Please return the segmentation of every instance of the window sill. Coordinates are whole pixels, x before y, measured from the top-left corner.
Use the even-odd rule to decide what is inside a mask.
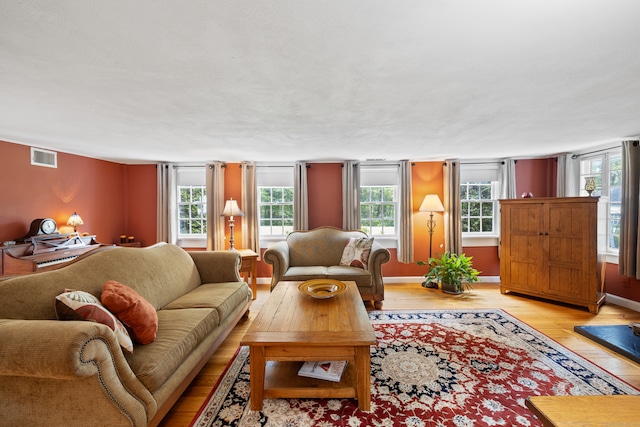
[[[487,236],[462,236],[462,247],[478,247],[495,246],[499,246],[499,236],[495,235],[491,235]]]
[[[182,247],[191,248],[207,248],[207,241],[206,237],[199,238],[193,237],[178,237],[177,241],[177,245]]]

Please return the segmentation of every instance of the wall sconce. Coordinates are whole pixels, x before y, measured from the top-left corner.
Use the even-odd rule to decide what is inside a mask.
[[[229,217],[230,237],[230,244],[229,251],[235,251],[234,242],[234,216],[244,216],[237,203],[237,201],[230,198],[231,199],[226,201],[224,209],[221,216]]]
[[[81,217],[75,212],[74,212],[69,218],[66,225],[73,226],[74,230],[74,232],[77,232],[77,226],[79,225],[83,225],[84,223]]]

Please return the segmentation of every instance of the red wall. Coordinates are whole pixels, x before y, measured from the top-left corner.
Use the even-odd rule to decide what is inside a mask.
[[[308,222],[309,230],[321,226],[332,226],[338,228],[342,228],[342,163],[320,163],[308,165],[307,174],[307,187],[309,196],[308,215]]]
[[[557,167],[557,162],[555,158],[550,159],[532,159],[518,160],[515,167],[516,171],[516,196],[519,197],[524,193],[532,193],[534,197],[556,197]]]
[[[58,168],[52,168],[30,165],[30,147],[0,141],[0,207],[0,242],[24,237],[32,220],[37,218],[50,217],[57,221],[58,227],[65,226],[68,218],[75,210],[82,218],[85,224],[78,227],[78,232],[95,234],[98,241],[106,243],[114,243],[125,230],[124,218],[126,169],[123,165],[94,159],[61,153],[57,154]]]
[[[122,234],[129,236],[134,236],[135,240],[141,242],[142,246],[149,246],[157,242],[157,217],[156,213],[157,209],[157,170],[156,165],[128,165],[124,167],[125,169],[125,180],[127,184],[124,189],[124,199],[125,203],[124,210],[124,226]]]

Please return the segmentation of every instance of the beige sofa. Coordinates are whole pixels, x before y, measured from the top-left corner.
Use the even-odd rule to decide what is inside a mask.
[[[84,258],[58,270],[18,277],[0,282],[0,416],[0,426],[136,426],[157,425],[240,319],[247,315],[251,300],[250,290],[238,275],[239,254],[227,251],[187,252],[175,245],[162,244],[149,248],[119,248],[98,249]],[[67,288],[86,291],[99,298],[103,284],[113,279],[137,291],[157,310],[158,328],[155,341],[145,345],[135,344],[132,353],[123,352],[113,331],[103,324],[86,321],[58,321],[54,304],[56,296]]]
[[[368,235],[361,231],[347,231],[332,227],[320,227],[309,231],[296,231],[289,234],[285,241],[279,242],[266,250],[263,256],[265,262],[272,265],[272,273],[271,290],[279,281],[299,281],[322,278],[329,278],[344,281],[355,281],[363,301],[373,301],[375,309],[381,309],[384,298],[384,286],[381,266],[390,260],[389,251],[374,239],[366,269],[340,264],[345,247],[351,237],[360,238]]]

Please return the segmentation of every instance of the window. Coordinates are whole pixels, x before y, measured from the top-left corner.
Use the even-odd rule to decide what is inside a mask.
[[[175,199],[177,224],[178,242],[181,246],[194,247],[206,247],[207,223],[207,204],[206,171],[205,166],[180,166],[176,168],[176,187],[177,193]]]
[[[586,197],[588,193],[584,190],[585,178],[590,176],[595,177],[596,189],[591,195],[601,197],[600,201],[601,205],[602,218],[599,218],[599,243],[600,250],[612,253],[617,253],[619,248],[621,208],[622,159],[621,150],[616,148],[597,155],[582,157],[580,161],[580,195]],[[601,219],[604,223],[600,226]]]
[[[196,236],[206,235],[207,229],[206,208],[207,210],[206,199],[206,189],[204,185],[198,185],[180,186],[179,184],[178,189],[179,199],[178,206],[179,235],[187,235]]]
[[[266,165],[257,167],[257,173],[256,177],[259,197],[258,201],[259,221],[259,234],[261,239],[270,237],[281,238],[294,230],[294,170],[293,166],[270,166]]]
[[[465,163],[460,163],[461,226],[462,230],[463,246],[497,246],[500,229],[499,222],[499,210],[498,201],[500,193],[500,162]]]
[[[495,235],[498,231],[496,227],[497,197],[497,181],[468,181],[460,183],[461,201],[461,225],[463,233],[476,234],[488,234]]]
[[[396,214],[397,198],[396,196],[397,190],[395,186],[360,186],[360,195],[361,230],[368,234],[369,236],[396,235]]]
[[[397,225],[398,221],[399,179],[399,165],[394,163],[382,165],[367,165],[361,164],[360,169],[360,212],[361,230],[371,236],[398,237],[398,231]]]
[[[258,188],[260,195],[259,204],[260,220],[260,230],[259,234],[262,236],[283,236],[293,231],[294,221],[294,187],[265,187],[259,186]]]

